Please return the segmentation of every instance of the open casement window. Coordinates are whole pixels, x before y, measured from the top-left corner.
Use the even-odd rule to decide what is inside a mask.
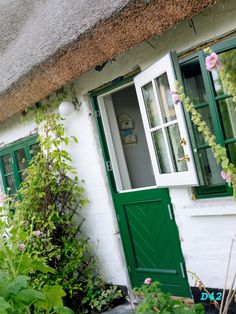
[[[197,185],[198,181],[196,173],[185,121],[181,104],[174,105],[170,92],[175,91],[175,76],[172,64],[171,53],[162,58],[150,67],[135,77],[134,81],[139,104],[145,132],[147,142],[157,186],[162,187],[192,185]]]

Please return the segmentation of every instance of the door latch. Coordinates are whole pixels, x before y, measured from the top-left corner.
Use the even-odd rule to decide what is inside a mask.
[[[168,208],[170,219],[171,220],[173,220],[172,208],[171,204],[168,204]]]
[[[182,145],[186,145],[186,140],[183,138],[181,138],[180,143]]]
[[[186,161],[190,161],[190,157],[187,155],[186,155],[183,157],[178,159],[177,162],[188,160]]]
[[[95,113],[95,117],[97,118],[101,116],[101,114],[99,110],[96,110]]]
[[[180,266],[182,274],[182,277],[185,278],[186,278],[185,273],[185,271],[183,263],[181,261]]]
[[[112,170],[112,165],[111,161],[106,161],[106,168],[108,172],[112,171],[113,169]]]

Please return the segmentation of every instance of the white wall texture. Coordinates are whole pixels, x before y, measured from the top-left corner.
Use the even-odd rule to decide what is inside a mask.
[[[75,84],[78,95],[82,102],[81,110],[75,113],[65,121],[66,131],[70,134],[76,135],[79,139],[79,144],[70,146],[71,153],[80,178],[85,180],[85,187],[90,204],[82,213],[87,218],[83,226],[84,232],[88,235],[97,255],[101,272],[107,281],[124,285],[129,285],[123,253],[118,232],[115,214],[110,194],[94,117],[89,115],[91,107],[87,92],[133,70],[138,67],[144,69],[171,49],[180,52],[211,39],[236,29],[236,22],[235,18],[236,4],[234,0],[229,0],[224,3],[218,4],[213,9],[204,11],[193,19],[198,34],[194,34],[193,29],[189,27],[188,20],[178,24],[176,28],[156,38],[149,40],[157,49],[153,49],[146,41],[118,57],[115,62],[107,64],[101,72],[90,71],[82,76]],[[223,288],[224,277],[231,238],[236,234],[236,205],[231,197],[191,201],[191,188],[171,188],[170,193],[175,213],[176,220],[179,230],[182,248],[187,268],[197,274],[207,287],[218,288]],[[7,144],[30,134],[36,127],[30,114],[23,122],[16,116],[0,125],[0,143]],[[190,284],[194,286],[194,281],[189,277]],[[236,259],[234,255],[233,265],[235,269]]]

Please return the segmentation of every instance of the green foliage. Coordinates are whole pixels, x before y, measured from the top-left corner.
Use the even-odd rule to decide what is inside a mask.
[[[118,286],[112,285],[110,286],[104,283],[102,279],[98,276],[92,280],[88,280],[87,291],[86,295],[83,299],[83,303],[88,305],[93,311],[99,312],[103,310],[103,311],[107,309],[114,299],[117,299],[122,297],[122,292],[116,287]]]
[[[88,202],[83,196],[84,190],[79,184],[79,180],[75,170],[71,164],[71,158],[68,153],[64,148],[69,142],[69,138],[65,134],[62,121],[59,115],[52,113],[44,115],[44,119],[40,116],[41,127],[39,139],[40,147],[40,152],[34,157],[30,167],[27,170],[27,178],[22,184],[17,196],[18,200],[16,208],[16,215],[21,224],[21,230],[20,241],[25,244],[25,250],[32,259],[38,263],[43,263],[55,271],[45,273],[41,270],[31,272],[32,284],[40,290],[47,285],[59,285],[63,287],[64,291],[72,297],[78,296],[83,287],[83,274],[91,270],[94,265],[92,261],[94,259],[88,253],[88,245],[86,240],[80,235],[80,219],[77,209],[86,206]],[[31,234],[35,235],[31,241],[26,242],[25,235]]]
[[[32,309],[34,309],[33,313],[66,313],[73,313],[73,311],[63,306],[62,298],[65,294],[61,287],[55,286],[50,286],[47,291],[40,292],[36,290],[31,287],[29,283],[30,277],[22,275],[23,276],[17,275],[14,279],[6,275],[0,274],[0,313],[5,314],[13,314],[32,313]],[[54,293],[48,293],[49,290]]]
[[[179,300],[172,299],[170,295],[161,291],[159,282],[153,282],[149,284],[143,284],[140,289],[135,288],[133,292],[143,299],[142,300],[137,307],[135,313],[141,313],[150,314],[154,313],[165,314],[183,314],[187,313],[192,314],[204,314],[204,310],[201,304],[198,304],[190,307],[185,305],[184,303]]]
[[[106,285],[97,275],[95,269],[95,258],[91,255],[87,240],[79,231],[84,218],[80,216],[79,209],[86,206],[88,202],[84,195],[84,189],[81,185],[75,169],[71,164],[72,160],[66,149],[71,139],[77,144],[77,137],[66,137],[63,125],[63,119],[56,113],[44,113],[42,108],[38,111],[37,118],[39,125],[39,138],[40,152],[33,158],[30,166],[26,171],[27,175],[18,192],[14,198],[8,198],[5,203],[3,220],[6,224],[5,231],[7,235],[6,242],[2,247],[0,242],[0,266],[2,270],[14,277],[20,274],[25,274],[31,277],[31,284],[34,289],[39,290],[43,293],[45,300],[39,300],[35,306],[40,306],[46,314],[53,310],[57,313],[70,313],[70,310],[63,307],[62,298],[80,313],[86,308],[100,311],[112,302],[114,298],[120,296],[120,292],[117,287]],[[6,263],[4,258],[7,254],[10,257]]]

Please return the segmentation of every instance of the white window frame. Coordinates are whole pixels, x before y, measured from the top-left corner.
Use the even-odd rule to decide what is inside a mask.
[[[177,119],[168,123],[162,123],[165,127],[169,125],[176,124],[176,120],[177,120],[181,138],[186,139],[186,144],[182,145],[184,152],[184,156],[189,156],[190,160],[186,161],[188,169],[187,171],[179,172],[173,172],[173,167],[171,168],[172,172],[164,174],[160,173],[154,145],[153,142],[151,133],[155,130],[159,129],[160,127],[151,128],[149,124],[147,112],[142,93],[142,87],[151,81],[154,87],[154,80],[161,75],[165,73],[167,74],[168,79],[171,91],[175,91],[175,78],[174,67],[173,69],[171,54],[169,53],[160,59],[151,66],[139,74],[134,78],[134,82],[138,99],[146,137],[154,172],[156,183],[158,187],[185,186],[192,185],[190,186],[198,185],[198,179],[195,166],[186,124],[182,107],[182,104],[175,105],[175,110]],[[154,93],[154,94],[159,114],[161,114],[158,96],[154,88]],[[169,149],[166,138],[165,139],[168,151]],[[170,153],[168,153],[168,158],[170,161]]]
[[[115,138],[113,138],[109,122],[106,106],[104,101],[104,97],[109,96],[115,92],[116,92],[134,84],[132,81],[116,89],[112,90],[97,97],[100,113],[101,111],[101,116],[104,128],[105,136],[107,141],[109,154],[111,159],[112,168],[116,184],[117,191],[120,192],[133,191],[130,181],[126,162],[123,148],[121,140],[119,134],[119,129],[115,115],[114,109],[113,105],[109,106],[111,122],[116,131],[118,136]],[[114,145],[115,140],[118,151],[116,151]],[[121,180],[123,176],[123,181]],[[118,159],[119,156],[119,161]]]

